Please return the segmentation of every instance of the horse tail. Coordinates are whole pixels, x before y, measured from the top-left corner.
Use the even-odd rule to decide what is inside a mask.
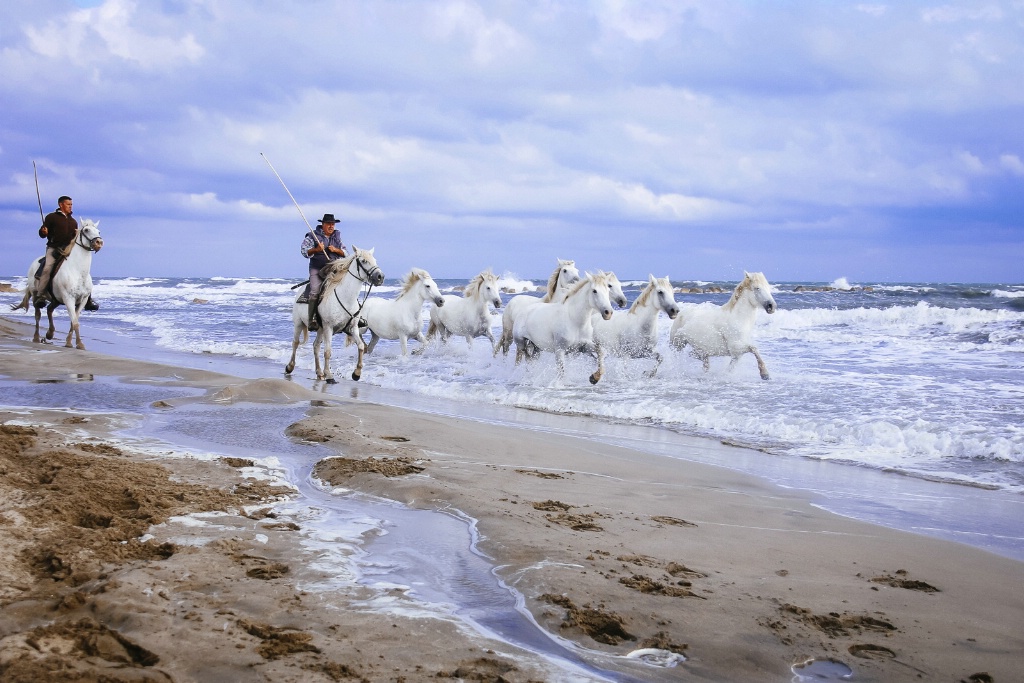
[[[20,303],[16,304],[12,304],[10,307],[12,311],[23,309],[27,311],[30,297],[30,291],[26,285],[25,292],[23,298]]]

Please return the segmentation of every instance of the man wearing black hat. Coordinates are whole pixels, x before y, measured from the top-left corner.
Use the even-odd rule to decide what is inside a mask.
[[[316,309],[318,304],[322,282],[320,275],[320,270],[331,261],[337,258],[346,256],[346,252],[339,233],[334,229],[337,222],[333,214],[327,213],[318,221],[319,225],[313,231],[306,234],[301,246],[301,252],[304,258],[309,259],[309,284],[304,294],[308,301],[308,329],[315,332],[319,327],[319,323],[316,317]]]

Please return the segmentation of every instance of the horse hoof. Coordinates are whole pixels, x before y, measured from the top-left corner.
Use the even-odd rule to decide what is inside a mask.
[[[335,384],[338,382],[332,377],[326,379],[326,383],[329,384]]]
[[[290,364],[286,366],[285,370],[285,374],[291,374],[294,368],[294,364]]]
[[[600,376],[595,373],[595,374],[590,375],[589,380],[592,385],[596,385],[599,381],[600,380]]]
[[[76,348],[79,350],[86,350],[84,343],[80,343],[76,345]]]
[[[770,376],[766,373],[767,374],[762,374],[761,377],[762,380],[769,380],[770,378]]]
[[[361,377],[360,373],[353,372],[351,377],[353,381],[359,381]]]

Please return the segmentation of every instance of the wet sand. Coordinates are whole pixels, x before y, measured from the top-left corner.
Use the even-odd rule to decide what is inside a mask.
[[[790,681],[793,665],[813,659],[851,668],[859,681],[1017,681],[1024,648],[1024,563],[952,543],[856,522],[818,510],[802,495],[729,470],[660,457],[584,439],[414,412],[351,400],[330,400],[295,381],[251,380],[27,342],[26,326],[0,319],[0,373],[15,380],[81,376],[145,379],[169,387],[194,387],[211,405],[251,401],[302,402],[310,406],[305,419],[278,427],[293,439],[330,448],[337,455],[318,462],[315,473],[327,482],[427,509],[456,509],[477,520],[480,549],[494,559],[498,575],[524,595],[526,607],[543,628],[578,645],[593,663],[637,680]],[[325,578],[300,542],[303,521],[279,512],[294,489],[256,477],[245,458],[192,459],[127,448],[112,435],[118,418],[69,410],[0,407],[0,584],[0,680],[245,681],[591,680],[586,673],[569,673],[538,656],[486,637],[454,618],[424,615],[400,589],[385,604],[359,584],[328,592],[303,589]],[[679,654],[677,666],[667,668],[585,653],[623,656],[638,649],[663,660]],[[173,412],[185,399],[168,398],[155,409]],[[186,516],[197,512],[216,523],[198,526]]]

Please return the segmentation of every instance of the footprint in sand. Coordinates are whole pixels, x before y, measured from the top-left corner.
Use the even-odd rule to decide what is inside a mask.
[[[895,652],[883,646],[871,644],[854,644],[847,649],[853,656],[866,659],[891,659],[896,657]]]

